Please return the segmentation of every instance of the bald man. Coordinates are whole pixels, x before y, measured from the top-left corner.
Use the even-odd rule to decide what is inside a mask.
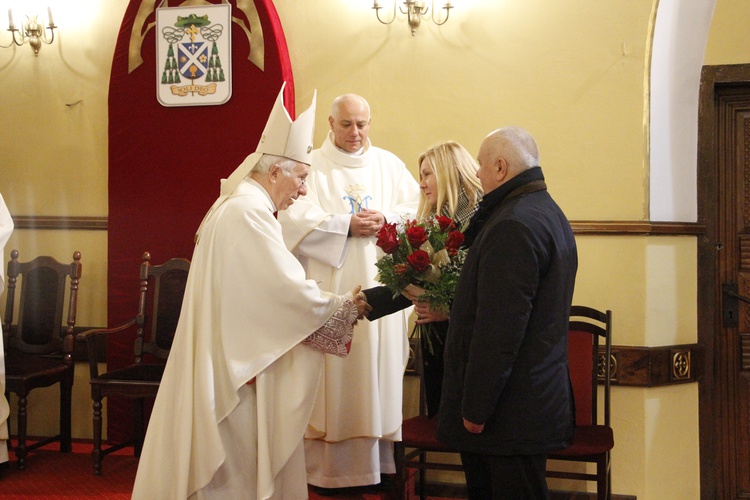
[[[461,451],[469,499],[549,499],[545,476],[546,454],[570,446],[575,419],[567,360],[567,328],[577,268],[576,242],[568,220],[549,194],[541,170],[537,145],[529,133],[517,127],[505,127],[489,134],[481,144],[478,156],[480,167],[477,173],[484,192],[484,197],[466,232],[466,244],[470,248],[457,285],[444,352],[445,367],[438,427],[438,439]]]
[[[328,120],[331,129],[323,145],[313,152],[307,195],[279,216],[287,246],[296,254],[306,269],[308,278],[316,280],[324,291],[351,290],[350,284],[361,284],[363,288],[377,286],[375,262],[384,254],[375,244],[377,231],[387,222],[396,222],[405,217],[414,219],[419,195],[418,184],[402,162],[394,154],[372,145],[368,137],[371,122],[370,107],[365,99],[355,94],[345,94],[334,100]],[[393,441],[401,440],[402,404],[402,379],[408,355],[407,324],[408,310],[372,322],[362,321],[356,326],[349,359],[342,363],[333,356],[327,356],[312,417],[306,434],[305,447],[309,484],[326,489],[378,484],[382,475],[395,472],[392,449]]]

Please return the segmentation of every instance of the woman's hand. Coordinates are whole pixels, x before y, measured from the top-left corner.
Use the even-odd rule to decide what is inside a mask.
[[[484,428],[484,424],[479,424],[471,422],[464,418],[463,420],[464,428],[469,432],[473,434],[479,434],[483,432]]]
[[[401,293],[410,300],[415,301],[423,294],[425,293],[425,290],[422,288],[412,284],[409,284],[403,289]]]
[[[417,316],[416,324],[423,324],[427,323],[445,321],[449,319],[449,312],[441,309],[433,309],[431,303],[417,300],[412,303],[414,303],[414,310]]]

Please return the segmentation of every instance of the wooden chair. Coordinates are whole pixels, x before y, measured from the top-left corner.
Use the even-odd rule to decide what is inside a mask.
[[[179,317],[190,264],[186,259],[174,258],[160,265],[150,265],[150,252],[144,252],[140,269],[140,290],[138,310],[132,319],[121,325],[111,328],[90,330],[78,334],[77,339],[87,345],[90,374],[91,396],[93,400],[93,449],[92,454],[94,474],[101,475],[102,460],[108,454],[127,446],[133,446],[135,456],[140,456],[145,433],[144,420],[144,400],[156,396],[164,369],[164,361],[168,356]],[[133,400],[133,436],[128,440],[102,449],[102,398],[115,395]],[[96,337],[103,335],[121,334],[135,330],[134,362],[128,366],[99,374],[96,354]]]
[[[413,347],[414,353],[413,366],[420,378],[420,408],[419,415],[402,420],[402,441],[394,442],[394,448],[396,475],[396,494],[399,499],[406,498],[407,468],[417,469],[417,482],[419,495],[421,500],[427,499],[427,483],[426,478],[427,470],[437,470],[464,471],[460,462],[442,461],[433,453],[450,453],[458,456],[459,452],[437,440],[436,431],[438,417],[428,418],[423,373],[421,342],[417,341]]]
[[[14,249],[11,254],[7,275],[7,297],[3,330],[4,334],[6,399],[11,392],[18,396],[17,437],[18,441],[15,451],[18,469],[25,469],[25,459],[29,452],[54,441],[60,441],[60,452],[71,452],[71,400],[74,375],[74,365],[72,357],[79,281],[82,269],[80,251],[73,252],[73,262],[69,264],[61,263],[49,256],[40,256],[28,262],[22,263],[18,261],[19,251]],[[35,388],[52,386],[60,383],[59,434],[41,440],[31,445],[26,445],[27,429],[28,394]],[[20,275],[21,281],[17,318],[14,324],[17,282]],[[62,322],[65,308],[66,288],[68,300],[66,325]]]
[[[547,470],[547,477],[597,481],[597,499],[609,499],[611,495],[611,473],[610,452],[614,445],[613,431],[610,425],[611,332],[612,318],[611,311],[602,312],[585,306],[572,306],[571,311],[568,340],[569,352],[569,367],[576,408],[576,425],[573,443],[569,448],[549,455],[549,459],[556,460],[592,463],[596,464],[596,473],[555,470]],[[597,387],[600,381],[603,385],[603,401],[600,406]],[[603,424],[599,424],[598,414],[601,409],[603,413]],[[600,356],[599,349],[600,344],[604,344],[604,353]]]

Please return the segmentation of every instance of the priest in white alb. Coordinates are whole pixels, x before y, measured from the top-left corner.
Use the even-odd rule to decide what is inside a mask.
[[[9,459],[7,446],[9,437],[8,430],[8,420],[10,412],[9,403],[5,396],[5,376],[4,353],[2,339],[2,330],[0,327],[0,465],[8,463]],[[4,248],[9,239],[14,228],[14,224],[7,207],[1,194],[0,195],[0,256],[2,256],[0,264],[0,294],[3,292],[5,284],[5,262],[4,264],[5,253]]]
[[[334,100],[329,121],[331,129],[321,148],[313,152],[307,195],[279,217],[287,245],[299,258],[307,270],[307,277],[318,282],[321,289],[333,293],[342,293],[358,283],[364,288],[377,286],[375,262],[384,254],[376,245],[375,235],[384,223],[414,217],[418,202],[419,186],[402,161],[392,153],[372,145],[368,137],[370,125],[370,106],[363,97],[347,93]],[[372,322],[360,322],[356,327],[350,355],[346,359],[326,355],[324,373],[306,436],[305,445],[309,483],[320,488],[338,488],[376,484],[381,481],[381,474],[395,472],[392,443],[401,439],[403,376],[408,356],[407,323],[408,310]]]
[[[367,308],[356,288],[344,294],[323,293],[312,280],[307,280],[302,266],[285,247],[275,212],[287,209],[306,190],[314,123],[314,104],[293,122],[283,106],[283,85],[257,148],[222,185],[221,194],[206,215],[198,231],[177,330],[148,427],[133,491],[133,499],[164,500],[192,498],[240,499],[303,499],[308,497],[302,437],[311,413],[325,352],[345,357],[349,350],[353,326]]]

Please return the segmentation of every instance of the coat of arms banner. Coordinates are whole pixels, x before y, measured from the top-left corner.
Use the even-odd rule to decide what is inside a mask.
[[[231,96],[231,4],[225,4],[182,7],[160,8],[156,9],[156,50],[158,101],[165,106],[186,106],[219,105],[228,101]]]
[[[143,253],[147,250],[156,264],[174,257],[191,258],[194,248],[194,235],[206,212],[219,194],[220,179],[228,177],[257,145],[282,84],[286,82],[284,101],[290,116],[294,118],[294,79],[284,32],[273,0],[127,0],[112,59],[108,97],[108,159],[107,302],[106,320],[109,327],[132,319],[138,284],[133,289],[133,273],[138,271]],[[187,49],[196,51],[195,75],[211,70],[217,81],[206,81],[206,76],[193,79],[165,73],[170,42],[164,39],[164,30],[177,36],[177,31],[184,30],[182,40],[171,40],[175,69],[179,73],[178,45],[190,42],[189,34],[195,33],[195,46]],[[125,441],[132,433],[132,401],[115,395],[107,398],[107,436],[115,442]],[[109,336],[107,343],[107,364],[111,370],[132,364],[135,331]],[[218,62],[201,64],[200,47],[207,58],[212,54],[214,42],[200,33],[222,26],[217,42]],[[184,97],[172,93],[171,87],[207,86],[216,83],[216,93],[203,95],[191,89]],[[208,15],[207,21],[177,27],[178,17],[189,18],[192,13],[197,18]],[[166,90],[169,106],[157,98],[155,85]],[[187,54],[184,67],[188,77],[192,75]],[[168,19],[157,26],[157,12]],[[200,106],[182,104],[186,100],[197,101]],[[149,415],[150,405],[145,404],[144,419]],[[204,102],[209,98],[216,99],[217,103]],[[164,75],[168,83],[161,84]],[[156,48],[163,41],[163,49]]]

